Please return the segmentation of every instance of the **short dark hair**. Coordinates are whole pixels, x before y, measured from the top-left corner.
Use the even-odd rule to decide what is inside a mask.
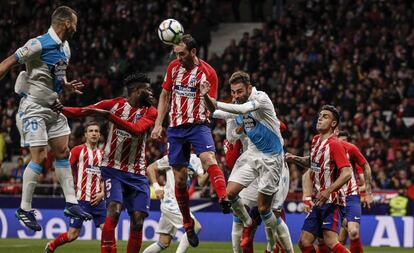
[[[135,73],[128,75],[124,80],[124,85],[127,89],[129,95],[131,93],[133,89],[138,88],[142,85],[147,83],[150,84],[150,78],[144,73]]]
[[[330,105],[323,105],[320,111],[325,110],[329,111],[333,114],[334,118],[337,122],[336,126],[334,128],[338,127],[340,122],[340,116],[339,112],[334,106]]]
[[[86,133],[88,128],[91,126],[98,126],[98,127],[100,131],[101,126],[100,125],[97,121],[90,121],[86,123],[84,128],[84,132]]]
[[[230,84],[234,84],[242,82],[243,83],[246,85],[250,85],[251,83],[249,74],[243,71],[237,71],[233,73],[230,78],[229,81]]]
[[[181,39],[180,42],[184,43],[185,44],[187,49],[190,51],[194,48],[197,49],[197,43],[195,39],[189,34],[184,34]]]
[[[345,137],[347,139],[351,138],[350,137],[350,136],[349,132],[345,131],[341,130],[343,131],[339,131],[338,136],[339,137]]]
[[[72,20],[73,16],[72,15],[73,13],[76,17],[77,15],[76,11],[71,8],[67,6],[61,6],[54,10],[54,11],[52,15],[52,21],[51,19],[52,24],[55,24],[62,23],[67,20],[73,21]]]

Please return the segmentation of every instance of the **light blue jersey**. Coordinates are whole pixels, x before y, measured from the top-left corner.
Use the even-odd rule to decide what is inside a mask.
[[[62,86],[65,78],[66,78],[66,70],[70,57],[70,49],[67,41],[62,42],[53,29],[50,27],[47,33],[29,40],[26,44],[15,52],[15,56],[18,62],[26,65],[28,88],[27,94],[29,99],[38,104],[45,106],[53,104],[62,90]]]
[[[244,125],[244,130],[249,140],[248,149],[252,149],[252,151],[258,151],[267,154],[283,154],[283,139],[280,132],[280,123],[276,115],[272,101],[265,92],[259,91],[253,88],[248,100],[245,104],[229,104],[218,102],[218,109],[234,114],[238,114],[236,121],[239,125],[243,123]]]

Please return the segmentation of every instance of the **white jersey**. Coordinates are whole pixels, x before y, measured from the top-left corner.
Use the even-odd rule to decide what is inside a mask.
[[[43,106],[49,106],[53,104],[62,90],[62,84],[66,77],[66,70],[70,57],[70,49],[67,41],[62,42],[55,32],[53,28],[49,28],[47,33],[31,39],[22,47],[16,50],[15,55],[18,63],[26,65],[28,87],[27,94],[28,99]]]
[[[162,158],[156,161],[158,170],[165,170],[166,174],[166,180],[164,188],[164,197],[161,201],[161,212],[164,208],[170,211],[178,209],[178,204],[175,195],[175,183],[174,174],[172,168],[169,163],[167,155]],[[191,175],[199,176],[205,174],[200,160],[195,154],[191,154],[188,170],[189,174]]]
[[[15,93],[19,94],[22,98],[23,97],[27,96],[29,90],[28,75],[26,71],[21,71],[18,76],[15,83],[15,88],[14,86]]]
[[[259,152],[267,155],[278,154],[283,154],[283,139],[280,132],[280,123],[276,115],[273,103],[265,92],[259,91],[258,92],[254,87],[249,97],[247,102],[243,104],[231,104],[219,102],[217,104],[218,109],[227,112],[234,114],[238,114],[235,118],[238,125],[244,123],[244,132],[248,138],[248,150],[256,153]]]

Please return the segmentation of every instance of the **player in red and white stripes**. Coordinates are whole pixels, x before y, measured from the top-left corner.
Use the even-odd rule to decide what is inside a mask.
[[[152,106],[153,98],[149,79],[145,74],[139,73],[127,77],[124,81],[129,96],[102,101],[84,108],[65,107],[64,112],[66,116],[86,116],[91,115],[105,117],[109,122],[109,132],[106,143],[101,169],[103,178],[105,183],[107,204],[107,216],[103,229],[101,243],[101,252],[116,252],[115,230],[123,205],[127,210],[131,220],[130,227],[130,233],[126,253],[139,252],[142,242],[142,231],[144,218],[149,215],[150,195],[149,182],[146,176],[145,144],[150,128],[154,126],[158,111]]]
[[[210,113],[206,105],[204,98],[200,93],[199,87],[201,83],[208,82],[211,87],[209,94],[212,98],[217,98],[218,79],[215,70],[206,62],[197,57],[196,41],[188,34],[183,36],[181,42],[173,47],[177,58],[169,64],[163,84],[163,88],[159,98],[158,111],[159,113],[151,137],[157,139],[161,137],[162,129],[162,125],[171,100],[170,120],[167,135],[169,145],[168,160],[174,171],[176,182],[175,193],[178,204],[183,217],[184,227],[186,231],[189,243],[193,247],[198,246],[199,241],[197,235],[194,230],[194,222],[190,215],[189,204],[189,197],[186,184],[187,174],[187,168],[189,163],[191,150],[193,148],[196,154],[201,159],[203,169],[209,174],[212,185],[215,190],[224,213],[230,213],[230,203],[227,199],[226,184],[223,172],[218,166],[215,156],[215,145],[209,125],[208,126]]]
[[[286,161],[294,163],[305,168],[310,168],[310,176],[314,185],[316,195],[315,200],[316,205],[313,206],[311,211],[306,218],[303,226],[299,244],[301,251],[305,253],[317,253],[312,243],[318,238],[323,238],[326,245],[335,253],[349,252],[338,240],[338,235],[342,221],[342,215],[345,202],[345,196],[341,191],[341,187],[346,184],[351,177],[352,173],[352,169],[346,154],[346,151],[338,138],[334,135],[334,131],[339,123],[339,113],[335,107],[328,105],[324,105],[320,111],[316,128],[319,133],[312,141],[310,156],[302,157],[286,153]],[[304,196],[306,201],[312,201],[312,195]]]
[[[100,125],[96,122],[89,122],[85,128],[85,143],[74,147],[71,151],[70,158],[70,162],[74,179],[76,196],[79,204],[84,210],[92,215],[95,226],[102,229],[105,221],[106,213],[105,201],[102,201],[104,197],[104,191],[103,182],[101,178],[100,165],[102,161],[103,153],[98,147],[100,136]],[[80,233],[83,222],[80,218],[71,218],[69,231],[67,232],[59,234],[56,238],[48,243],[45,249],[45,253],[50,253],[54,252],[56,248],[62,245],[73,241],[77,239]]]

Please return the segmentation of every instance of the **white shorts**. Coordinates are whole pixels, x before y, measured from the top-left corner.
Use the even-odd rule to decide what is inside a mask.
[[[289,189],[289,182],[290,180],[289,169],[286,162],[282,172],[282,173],[277,193],[274,196],[272,206],[272,210],[281,210],[286,199]],[[258,184],[258,179],[256,179],[246,188],[243,189],[239,194],[240,197],[244,205],[248,206],[250,208],[257,206]]]
[[[183,226],[183,218],[181,213],[178,207],[178,205],[176,209],[170,209],[164,208],[162,204],[161,205],[161,215],[156,233],[161,234],[168,234],[174,237],[178,229],[182,228]],[[194,215],[190,212],[191,218],[195,219]]]
[[[48,140],[70,134],[70,130],[67,119],[62,113],[58,114],[50,109],[51,108],[44,107],[31,101],[26,98],[22,98],[16,116],[16,124],[21,136],[21,146],[23,147],[48,146]]]
[[[257,178],[258,182],[258,191],[266,195],[273,195],[278,191],[278,187],[282,170],[284,165],[284,158],[283,154],[267,155],[260,152],[253,152],[245,151],[237,160],[230,176],[229,181],[235,182],[247,187]]]

